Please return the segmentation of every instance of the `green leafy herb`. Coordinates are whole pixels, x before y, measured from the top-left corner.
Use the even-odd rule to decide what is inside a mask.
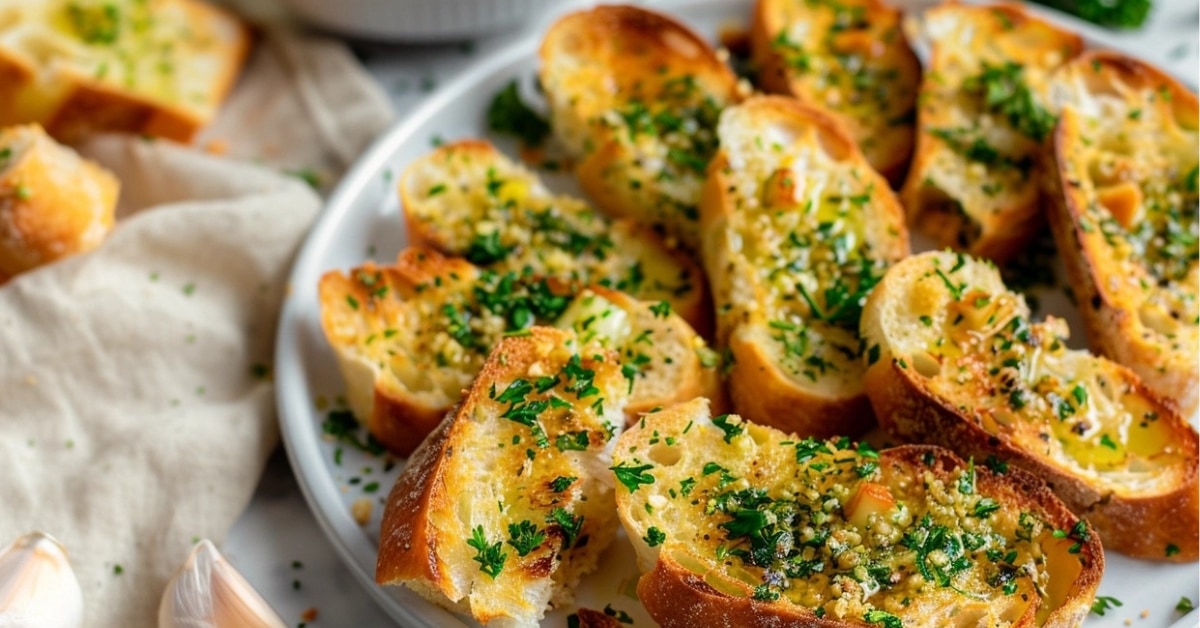
[[[615,474],[617,478],[631,493],[636,491],[642,484],[652,484],[656,481],[654,477],[645,471],[653,469],[653,465],[647,464],[636,466],[628,466],[624,463],[610,468]]]
[[[583,515],[575,516],[571,515],[568,511],[561,507],[557,507],[552,510],[546,519],[546,523],[554,524],[558,525],[564,536],[562,547],[563,550],[569,549],[575,545],[582,527],[584,519]]]
[[[1187,597],[1181,597],[1175,607],[1175,611],[1185,614],[1192,612],[1195,608],[1195,606],[1191,599]]]
[[[559,476],[550,482],[551,490],[556,493],[560,493],[568,489],[578,478],[573,476]]]
[[[507,257],[511,250],[501,244],[498,230],[487,234],[476,234],[470,242],[464,255],[467,260],[475,264],[486,266],[501,261]]]
[[[472,538],[467,540],[467,544],[477,551],[474,560],[480,564],[480,570],[494,579],[500,574],[508,555],[501,550],[503,545],[500,541],[490,545],[484,533],[483,526],[475,526],[472,532]]]
[[[1038,142],[1043,141],[1053,129],[1057,119],[1037,103],[1034,94],[1025,81],[1023,75],[1023,66],[1010,61],[1000,65],[994,65],[984,62],[982,73],[963,82],[963,87],[965,91],[982,95],[984,103],[988,109],[1004,116],[1017,131]]]
[[[864,620],[870,623],[880,624],[886,628],[903,628],[903,623],[900,618],[883,610],[874,609],[866,612],[864,616]]]
[[[519,556],[524,557],[543,543],[546,538],[545,534],[538,529],[536,525],[526,519],[518,523],[509,523],[508,528],[510,539],[506,542],[516,550]]]
[[[538,146],[549,136],[551,129],[549,123],[521,99],[516,81],[512,81],[495,95],[487,110],[487,121],[489,129],[493,132],[515,136],[528,146]]]
[[[1091,612],[1100,616],[1104,616],[1108,610],[1115,608],[1122,607],[1123,603],[1118,598],[1107,596],[1098,596],[1095,600],[1091,607]]]
[[[651,547],[655,547],[663,543],[666,539],[666,534],[657,528],[652,526],[647,530],[647,534],[642,539]]]
[[[731,423],[729,418],[733,415],[723,414],[712,419],[713,423],[724,432],[724,440],[727,444],[731,443],[733,438],[743,433],[745,429],[744,425],[740,423]]]

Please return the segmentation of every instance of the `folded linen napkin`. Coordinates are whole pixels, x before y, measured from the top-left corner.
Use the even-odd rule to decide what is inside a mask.
[[[313,170],[331,181],[392,118],[387,100],[340,44],[268,31],[219,120],[191,147],[130,137],[96,137],[80,151],[114,171],[122,183],[118,227],[98,250],[22,275],[0,288],[0,478],[0,547],[23,532],[40,528],[64,542],[84,592],[86,626],[155,626],[158,601],[167,581],[198,538],[221,539],[251,498],[266,459],[279,440],[270,370],[275,322],[292,256],[321,205],[317,195],[299,180],[279,173],[280,169]],[[219,147],[224,157],[208,154],[202,147]]]

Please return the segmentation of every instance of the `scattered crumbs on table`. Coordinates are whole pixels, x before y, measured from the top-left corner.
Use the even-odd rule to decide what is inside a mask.
[[[196,335],[194,334],[188,334],[185,339],[188,344],[194,344],[196,340]]]
[[[389,456],[385,460],[383,470],[384,473],[387,473],[393,470],[396,466],[396,460]]]
[[[318,610],[314,607],[310,607],[304,611],[301,615],[301,619],[307,622],[309,621],[313,621],[317,618],[318,614]]]
[[[1175,606],[1175,610],[1181,614],[1185,614],[1189,613],[1195,609],[1195,605],[1190,598],[1183,596]]]
[[[348,484],[353,486],[356,485],[360,484],[362,480],[361,479],[360,477],[354,476],[355,477],[351,477],[348,481]]]
[[[303,568],[303,564],[302,562],[298,560],[294,560],[291,564],[291,568],[294,570],[299,570]]]
[[[335,449],[333,458],[335,465],[340,466],[342,465],[343,448],[339,446]]]
[[[198,386],[196,390],[196,394],[199,396],[202,396],[206,394],[206,387],[204,386]]]
[[[189,282],[182,287],[182,292],[187,296],[191,296],[195,292],[196,286],[194,282]]]
[[[359,498],[352,503],[351,508],[351,514],[355,521],[361,526],[366,526],[370,521],[372,516],[374,505],[370,498]]]
[[[1140,618],[1144,619],[1148,618],[1150,614],[1150,610],[1148,609],[1143,609],[1139,614]]]
[[[149,280],[152,282],[156,282],[159,278],[159,274],[156,272],[151,272],[149,275]]]
[[[173,399],[169,402],[172,407],[176,407],[180,405],[180,403],[181,403],[179,399]]]
[[[195,535],[191,537],[191,542],[193,545],[197,544],[201,541],[201,537]]]
[[[322,180],[319,174],[312,169],[304,168],[305,169],[287,170],[282,171],[287,175],[301,180],[315,190],[319,190],[322,185]]]
[[[73,449],[75,445],[75,441],[72,439],[67,439],[65,442],[65,447],[68,449]]]
[[[293,590],[300,590],[302,585],[301,584],[300,580],[296,579],[294,579],[292,585]]]
[[[436,134],[430,138],[430,144],[434,147],[438,147],[442,146],[445,142],[443,138],[440,135]]]
[[[370,474],[374,471],[373,470],[371,466],[367,465],[362,468],[362,474],[366,475]]]
[[[122,575],[124,572],[124,568],[119,564],[115,564],[113,568],[113,574],[116,575]]]
[[[369,494],[374,493],[378,491],[380,487],[380,483],[375,481],[370,482],[363,486],[363,492]]]
[[[1132,624],[1132,620],[1128,618],[1124,619],[1124,625],[1127,626],[1131,626]]]
[[[36,446],[36,442],[35,439],[30,438],[32,439],[28,439],[27,444],[28,447],[32,448]]]
[[[25,383],[30,386],[36,386],[38,383],[38,378],[33,375],[28,375],[25,379]]]

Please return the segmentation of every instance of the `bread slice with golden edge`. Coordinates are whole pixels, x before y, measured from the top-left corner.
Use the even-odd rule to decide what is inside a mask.
[[[670,17],[634,6],[601,6],[564,16],[548,30],[540,48],[540,78],[550,109],[551,128],[577,162],[577,174],[584,190],[599,208],[613,216],[634,218],[642,223],[659,227],[695,252],[699,250],[698,202],[707,164],[717,149],[715,127],[720,110],[738,100],[738,79],[705,40]]]
[[[640,302],[623,293],[600,287],[575,289],[565,283],[541,279],[526,273],[484,271],[459,258],[447,258],[429,249],[412,248],[402,252],[394,266],[368,264],[345,273],[332,270],[321,279],[320,290],[323,329],[339,360],[351,409],[374,437],[398,455],[407,455],[432,431],[478,374],[488,354],[504,336],[524,334],[531,325],[552,325],[573,330],[584,340],[594,340],[618,352],[630,389],[626,412],[628,421],[651,409],[700,396],[721,397],[717,355],[680,317],[661,304]]]
[[[627,535],[633,541],[643,572],[637,593],[652,617],[665,628],[710,625],[714,616],[724,617],[724,625],[751,626],[795,625],[834,628],[853,626],[1077,626],[1089,610],[1105,564],[1100,542],[1087,523],[1079,520],[1037,479],[1016,469],[1000,475],[937,447],[905,446],[877,452],[844,439],[826,441],[804,439],[727,415],[712,418],[702,398],[648,415],[619,438],[614,453],[618,510]]]
[[[598,557],[614,537],[618,523],[612,503],[613,479],[608,470],[613,444],[623,428],[627,386],[615,353],[596,345],[578,344],[572,332],[536,327],[527,336],[506,338],[498,344],[460,405],[415,452],[390,493],[383,518],[376,577],[381,585],[403,584],[436,603],[470,615],[482,623],[504,626],[536,626],[549,604],[567,603],[580,577],[595,568]]]
[[[757,0],[752,20],[751,37],[752,57],[758,68],[758,79],[766,91],[791,96],[834,112],[853,137],[870,164],[895,186],[900,186],[913,150],[917,89],[920,82],[920,64],[901,30],[901,12],[879,0],[820,1],[804,0]]]
[[[229,11],[198,0],[0,0],[0,124],[39,122],[56,138],[72,142],[91,132],[118,131],[186,141],[211,120],[234,83],[252,44],[248,27]]]
[[[444,146],[409,165],[401,176],[400,191],[411,243],[461,257],[497,272],[533,270],[534,274],[622,290],[643,301],[669,301],[673,309],[704,334],[711,326],[711,308],[701,270],[684,252],[668,248],[651,229],[627,220],[611,221],[581,200],[551,193],[534,174],[513,161],[484,141],[468,140]]]
[[[1200,135],[1197,130],[1198,103],[1196,95],[1162,72],[1135,60],[1112,53],[1096,52],[1083,56],[1055,73],[1056,103],[1064,107],[1054,141],[1055,170],[1046,172],[1053,199],[1051,222],[1091,345],[1099,353],[1131,368],[1157,395],[1174,400],[1185,417],[1197,412],[1200,375],[1196,349],[1200,344],[1200,231],[1198,227]]]
[[[120,183],[111,173],[95,163],[81,158],[74,151],[55,142],[37,124],[11,127],[0,131],[0,284],[18,274],[69,255],[86,251],[98,246],[112,227]]]
[[[924,253],[894,265],[870,297],[862,317],[862,331],[874,359],[865,376],[866,389],[882,425],[899,438],[942,445],[981,461],[996,455],[1043,478],[1073,511],[1087,518],[1101,534],[1107,549],[1154,560],[1195,561],[1200,555],[1196,432],[1179,414],[1172,403],[1153,395],[1133,372],[1106,359],[1066,347],[1067,327],[1059,318],[1033,324],[1023,297],[1006,289],[993,265],[949,253]]]
[[[863,367],[857,320],[867,293],[889,265],[909,253],[903,211],[884,178],[872,169],[832,113],[783,97],[756,97],[725,111],[718,130],[722,147],[711,165],[702,206],[705,263],[717,307],[718,340],[731,356],[728,382],[733,407],[749,420],[805,435],[861,434],[874,422],[861,382]]]
[[[1048,139],[1055,123],[1046,101],[1050,73],[1081,51],[1081,38],[1034,17],[1015,5],[973,6],[947,3],[925,12],[924,29],[932,44],[932,57],[922,81],[918,101],[916,152],[901,194],[910,225],[936,240],[941,245],[1002,262],[1018,253],[1044,223],[1037,173],[1043,143]]]

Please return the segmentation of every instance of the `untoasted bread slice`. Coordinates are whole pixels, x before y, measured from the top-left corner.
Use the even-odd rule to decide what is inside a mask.
[[[409,165],[401,177],[400,190],[411,243],[466,258],[478,265],[499,272],[533,270],[534,274],[613,288],[647,301],[668,301],[679,314],[703,334],[711,327],[711,310],[701,269],[682,251],[669,249],[651,229],[626,220],[612,222],[579,199],[553,194],[534,175],[483,141],[463,141],[445,146]]]
[[[916,99],[920,78],[920,65],[900,28],[901,12],[879,0],[852,0],[834,3],[814,2],[807,0],[757,0],[751,30],[752,57],[758,68],[759,80],[765,90],[794,97],[834,113],[859,146],[869,163],[895,186],[900,186],[913,150]]]
[[[1131,368],[1157,395],[1175,400],[1185,417],[1196,413],[1200,380],[1197,350],[1200,345],[1200,231],[1197,220],[1200,137],[1197,131],[1198,104],[1196,95],[1162,72],[1130,58],[1112,53],[1094,52],[1063,67],[1055,76],[1055,102],[1064,108],[1054,140],[1055,170],[1046,172],[1054,198],[1051,223],[1084,321],[1090,345],[1099,353]]]
[[[1200,520],[1197,477],[1197,434],[1170,402],[1155,396],[1128,368],[1065,346],[1068,329],[1061,319],[1031,324],[1029,310],[1022,296],[1006,289],[993,265],[949,253],[924,253],[894,265],[870,297],[862,319],[863,335],[876,359],[866,373],[866,388],[881,424],[899,438],[942,445],[980,460],[994,454],[1044,478],[1071,509],[1089,520],[1102,535],[1106,548],[1143,558],[1194,562],[1200,554],[1197,537]]]
[[[703,203],[704,256],[718,311],[718,339],[733,357],[727,366],[732,406],[748,420],[807,435],[860,434],[874,422],[862,386],[863,366],[857,320],[867,293],[889,265],[909,253],[903,211],[883,177],[873,170],[840,125],[825,111],[783,97],[756,97],[723,113],[719,129],[721,149],[711,166]]]
[[[0,129],[0,284],[20,273],[69,255],[89,250],[100,244],[112,226],[120,183],[111,173],[95,163],[82,159],[72,149],[57,144],[36,124]]]
[[[612,447],[623,426],[627,384],[614,354],[597,345],[578,345],[573,333],[535,326],[527,336],[507,338],[499,343],[460,405],[416,451],[390,493],[383,518],[376,577],[381,585],[403,584],[436,603],[469,614],[481,622],[507,626],[536,626],[550,602],[568,603],[578,579],[596,566],[597,558],[614,537],[618,519],[612,505],[613,478],[604,469],[610,464]]]
[[[114,131],[143,134],[185,141],[215,116],[216,110],[232,87],[252,44],[249,30],[233,13],[198,0],[0,0],[0,125],[39,121],[56,138],[71,142],[91,132]]]
[[[1081,51],[1082,39],[1032,16],[1016,5],[971,6],[949,3],[925,12],[924,28],[932,43],[932,59],[923,79],[918,100],[918,130],[915,155],[901,195],[911,224],[943,245],[995,260],[1006,260],[1019,252],[1043,224],[1037,173],[1042,146],[1053,129],[1054,117],[1047,109],[1046,97],[1050,73]]]
[[[540,76],[550,108],[552,130],[578,162],[577,173],[585,193],[605,212],[661,228],[696,252],[699,246],[698,202],[707,163],[717,149],[715,128],[720,110],[737,100],[737,77],[718,57],[706,41],[670,17],[633,6],[600,6],[561,18],[548,30],[540,49]]]
[[[1105,563],[1098,537],[1034,477],[1014,469],[1001,476],[936,447],[908,446],[876,452],[845,439],[825,442],[797,437],[729,415],[711,418],[703,399],[648,415],[618,439],[614,455],[618,512],[644,572],[637,592],[652,617],[665,628],[711,625],[711,617],[722,616],[726,625],[753,626],[793,625],[838,628],[853,626],[1077,626],[1089,610]]]
[[[431,250],[414,248],[401,252],[395,265],[379,266],[369,263],[348,273],[328,272],[320,282],[323,329],[337,356],[346,383],[349,406],[374,437],[395,453],[407,456],[445,416],[479,372],[487,355],[504,336],[524,333],[531,325],[557,325],[618,351],[631,396],[625,408],[629,420],[650,409],[701,396],[722,395],[717,373],[718,357],[682,318],[658,304],[640,302],[620,292],[598,287],[580,288],[522,273],[484,271],[459,258],[447,258]]]

